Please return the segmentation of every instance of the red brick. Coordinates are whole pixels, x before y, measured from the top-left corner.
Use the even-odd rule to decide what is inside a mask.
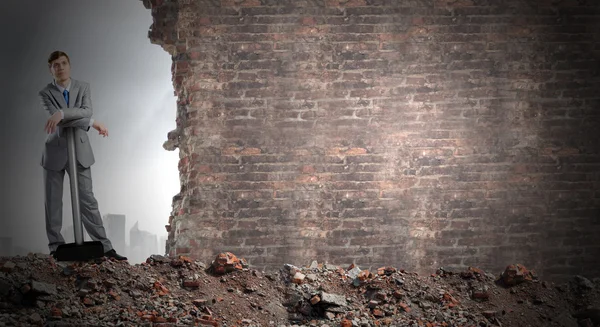
[[[205,262],[213,258],[215,247],[226,245],[270,254],[259,259],[266,264],[280,266],[298,243],[306,246],[293,257],[303,262],[314,259],[315,252],[377,267],[395,262],[378,262],[392,258],[414,263],[421,268],[472,263],[501,266],[481,268],[504,269],[500,261],[490,262],[489,248],[508,239],[502,253],[514,253],[528,262],[544,262],[545,274],[557,276],[568,274],[567,262],[586,270],[595,257],[585,249],[594,244],[593,231],[600,204],[594,197],[595,176],[600,159],[591,149],[599,147],[596,132],[597,83],[588,68],[598,66],[596,41],[583,25],[566,27],[565,33],[550,33],[555,22],[519,10],[512,25],[505,27],[502,8],[475,5],[473,0],[435,0],[436,11],[427,11],[411,2],[390,16],[390,1],[328,0],[322,8],[312,2],[305,6],[267,6],[260,0],[223,0],[199,16],[189,5],[180,15],[166,15],[167,8],[152,12],[156,21],[148,37],[174,51],[172,68],[174,92],[178,96],[176,126],[180,128],[182,157],[178,164],[183,186],[166,228],[172,241],[167,252],[200,255]],[[586,22],[598,21],[597,11],[566,6],[563,10],[584,16]],[[197,230],[214,230],[189,246],[181,245]],[[524,40],[537,39],[539,45],[524,57]],[[583,234],[565,232],[571,227],[563,221],[575,218]],[[235,228],[261,231],[264,235],[236,236]],[[541,250],[557,244],[569,247],[556,255]],[[410,24],[400,31],[394,24],[398,17]],[[406,243],[416,240],[414,251],[403,251]],[[412,253],[428,253],[427,258],[410,257]],[[191,17],[191,21],[177,22],[176,17]],[[323,232],[327,239],[314,239]],[[540,239],[540,230],[550,237]],[[567,41],[573,46],[556,46]],[[239,191],[249,191],[240,199]],[[295,246],[284,242],[293,238]]]

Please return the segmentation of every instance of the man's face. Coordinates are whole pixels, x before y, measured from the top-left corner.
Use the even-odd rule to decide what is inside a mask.
[[[57,59],[51,62],[51,65],[50,70],[52,74],[57,81],[62,81],[67,80],[70,76],[70,66],[68,61],[66,57],[62,56]]]

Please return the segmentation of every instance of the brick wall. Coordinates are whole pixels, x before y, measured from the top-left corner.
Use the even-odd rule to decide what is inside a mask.
[[[541,278],[559,280],[570,274],[600,275],[600,177],[600,1],[392,0],[162,0],[143,0],[155,20],[147,37],[173,55],[173,84],[178,100],[177,130],[170,133],[169,149],[179,148],[181,192],[174,197],[167,250],[171,254],[186,254],[209,262],[219,251],[232,251],[257,267],[278,268],[285,262],[303,266],[313,260],[338,264],[357,263],[362,269],[389,265],[431,274],[438,267],[477,266],[497,273],[510,263],[520,263],[537,271]]]

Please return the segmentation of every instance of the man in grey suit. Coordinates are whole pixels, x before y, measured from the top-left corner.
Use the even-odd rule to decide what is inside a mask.
[[[98,131],[104,137],[108,136],[108,131],[104,125],[91,118],[93,112],[91,100],[89,83],[70,78],[70,60],[66,53],[59,51],[54,51],[48,58],[49,69],[54,78],[53,82],[46,85],[38,94],[44,109],[50,116],[45,125],[45,130],[49,134],[46,140],[41,160],[44,171],[45,203],[45,212],[46,228],[49,244],[50,254],[54,255],[57,247],[65,242],[61,234],[62,222],[62,204],[64,175],[66,170],[69,174],[68,163],[67,140],[64,131],[64,127],[74,127],[75,144],[77,164],[78,184],[82,222],[87,232],[94,241],[100,241],[103,245],[106,257],[113,258],[117,260],[128,260],[123,256],[117,254],[106,234],[96,200],[93,193],[92,186],[91,166],[95,160],[88,138],[87,131],[92,127]]]

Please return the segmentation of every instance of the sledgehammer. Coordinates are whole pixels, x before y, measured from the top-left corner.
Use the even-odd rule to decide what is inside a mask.
[[[71,197],[75,243],[66,243],[58,246],[55,253],[55,257],[57,261],[86,261],[103,257],[104,253],[103,244],[99,241],[83,241],[83,227],[81,219],[80,201],[79,196],[76,153],[75,142],[75,127],[64,127],[67,139],[68,161],[69,178],[70,182]]]

